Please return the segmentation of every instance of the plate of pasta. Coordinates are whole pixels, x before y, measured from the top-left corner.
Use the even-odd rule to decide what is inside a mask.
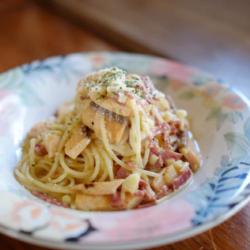
[[[78,249],[123,249],[146,248],[181,240],[206,230],[222,222],[234,214],[248,202],[250,195],[250,116],[248,99],[241,94],[207,74],[193,68],[160,58],[138,54],[95,52],[54,57],[24,65],[0,74],[0,188],[1,192],[0,215],[0,232],[19,239],[35,244],[57,248]]]

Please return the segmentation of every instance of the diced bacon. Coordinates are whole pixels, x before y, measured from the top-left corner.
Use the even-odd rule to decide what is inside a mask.
[[[141,203],[137,205],[136,208],[150,206],[154,204],[155,204],[156,200],[156,196],[155,194],[150,188],[148,183],[141,179],[139,183],[139,190],[137,190],[134,194],[135,196],[140,197],[141,197],[140,202]]]
[[[170,192],[168,186],[167,185],[163,185],[160,189],[158,193],[157,194],[157,199],[159,199],[165,196]]]
[[[159,124],[156,128],[153,133],[153,137],[155,137],[159,135],[161,135],[164,143],[164,148],[169,148],[171,143],[170,142],[170,135],[171,129],[168,123],[164,122],[164,123]]]
[[[130,172],[129,174],[129,171],[122,167],[118,167],[118,170],[116,172],[115,177],[121,179],[119,178],[124,179],[129,176]]]
[[[112,195],[111,200],[111,206],[115,208],[121,209],[124,208],[124,205],[121,199],[121,196],[119,192],[116,192],[116,193]]]
[[[145,192],[145,193],[144,197],[143,202],[148,203],[148,202],[152,202],[156,201],[156,197],[152,195],[148,192]]]
[[[140,204],[137,206],[135,207],[137,208],[141,208],[150,206],[155,204],[156,200],[156,197],[152,197],[154,196],[148,194],[146,190],[138,190],[135,194],[136,196],[141,197],[142,197]]]
[[[169,159],[173,159],[177,160],[181,159],[182,155],[181,153],[175,152],[170,150],[166,150],[161,153],[161,158],[162,156],[163,161],[165,161]]]
[[[44,156],[48,153],[44,145],[40,144],[36,144],[35,147],[35,153],[39,156]]]
[[[154,136],[165,133],[165,132],[169,132],[170,128],[169,124],[165,122],[160,124],[155,128],[155,129],[153,133],[154,135]]]
[[[143,194],[142,204],[143,203],[145,203],[155,201],[156,199],[155,193],[154,193],[147,182],[141,179],[139,183],[139,190],[136,192],[141,191],[140,193],[136,193],[141,195]]]
[[[158,158],[158,159],[152,167],[157,168],[159,168],[163,166],[166,160],[171,159],[178,160],[182,158],[182,154],[177,152],[172,151],[168,149],[165,150],[161,152],[159,150],[156,146],[153,145],[150,149],[151,150],[151,154],[155,154]]]
[[[160,154],[159,148],[155,145],[156,144],[152,142],[150,148],[151,153],[155,154],[155,155],[159,156]]]
[[[163,167],[164,163],[162,158],[161,155],[153,166],[153,168],[159,169],[159,168]]]
[[[190,169],[186,169],[188,170],[183,171],[183,173],[182,173],[177,177],[173,180],[172,184],[169,185],[169,186],[172,190],[176,190],[182,186],[182,185],[186,183],[187,180],[191,177],[192,173]]]
[[[143,197],[145,195],[145,191],[143,190],[137,190],[135,193],[136,197],[137,196]]]
[[[142,190],[146,188],[147,186],[147,184],[142,178],[139,183],[139,189]]]

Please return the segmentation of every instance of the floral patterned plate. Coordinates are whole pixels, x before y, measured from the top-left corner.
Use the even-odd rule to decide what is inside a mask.
[[[142,55],[118,53],[80,53],[66,56],[53,57],[43,61],[37,61],[11,70],[0,75],[0,190],[1,194],[0,205],[0,232],[19,239],[36,244],[58,248],[75,249],[130,249],[151,247],[183,239],[204,231],[222,222],[234,214],[247,203],[250,197],[250,112],[248,100],[230,88],[215,80],[210,76],[194,69],[163,59]],[[193,182],[180,192],[156,206],[136,210],[117,212],[81,212],[54,206],[46,203],[33,196],[17,183],[13,175],[13,170],[20,155],[20,143],[33,124],[50,116],[61,103],[73,97],[77,81],[88,72],[112,65],[118,66],[132,72],[150,75],[159,89],[171,95],[179,107],[185,108],[190,113],[192,129],[201,149],[204,162],[200,170],[195,174]]]

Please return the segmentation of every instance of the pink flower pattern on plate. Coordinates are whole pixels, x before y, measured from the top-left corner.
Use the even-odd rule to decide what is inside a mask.
[[[154,207],[147,208],[124,212],[120,212],[111,214],[104,214],[95,216],[92,221],[93,225],[97,227],[102,233],[101,234],[97,231],[84,240],[89,241],[95,240],[98,241],[104,241],[135,240],[139,238],[144,238],[145,239],[156,236],[159,236],[163,234],[170,234],[177,231],[191,226],[191,220],[194,215],[194,209],[191,204],[183,200],[177,200],[173,203],[167,201]]]

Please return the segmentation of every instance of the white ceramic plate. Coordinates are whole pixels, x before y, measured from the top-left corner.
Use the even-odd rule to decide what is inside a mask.
[[[248,202],[250,195],[250,112],[248,100],[230,88],[221,84],[210,76],[188,67],[163,59],[142,55],[118,53],[80,53],[50,58],[43,61],[37,61],[11,70],[0,75],[0,232],[25,241],[40,245],[70,249],[130,249],[151,247],[180,240],[189,237],[206,230],[220,223],[234,214]],[[136,210],[117,212],[81,212],[54,206],[46,203],[33,196],[17,183],[13,175],[13,170],[20,156],[20,145],[27,132],[33,124],[52,115],[56,108],[65,101],[73,97],[77,82],[85,73],[109,66],[118,66],[134,73],[150,75],[158,88],[171,95],[178,106],[187,109],[191,118],[192,129],[201,149],[204,163],[191,184],[171,198],[156,206]]]

